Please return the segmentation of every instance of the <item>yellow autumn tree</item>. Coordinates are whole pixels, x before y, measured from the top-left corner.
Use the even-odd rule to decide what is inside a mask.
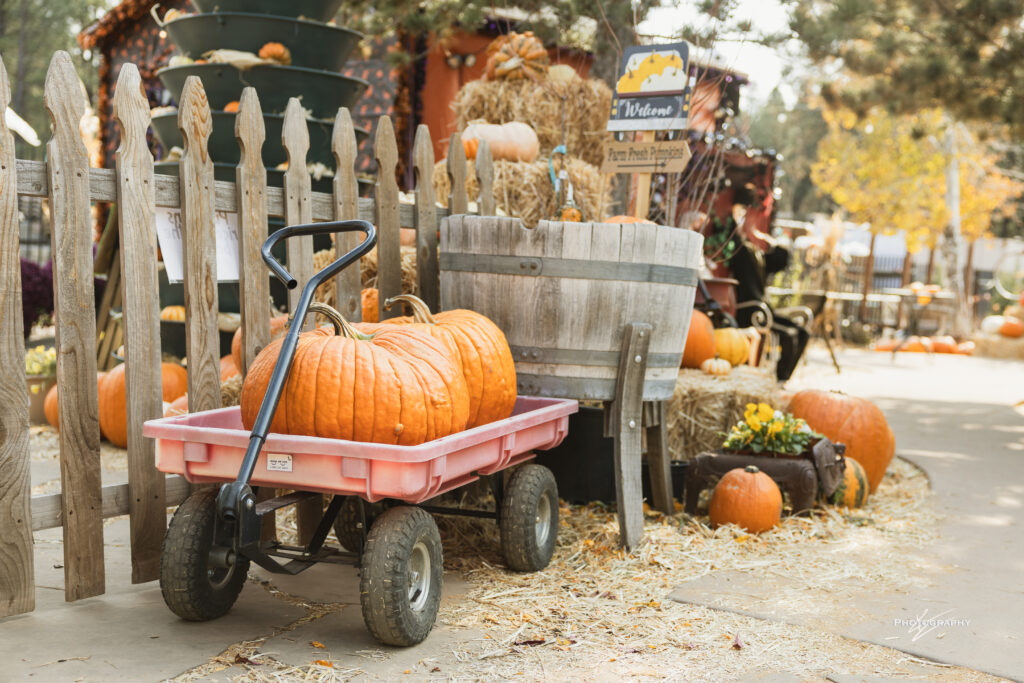
[[[988,234],[992,216],[998,212],[1011,210],[1010,201],[1020,195],[1024,189],[1021,183],[1000,172],[996,163],[996,157],[989,153],[965,133],[957,143],[959,161],[960,179],[960,200],[961,234],[969,244]]]

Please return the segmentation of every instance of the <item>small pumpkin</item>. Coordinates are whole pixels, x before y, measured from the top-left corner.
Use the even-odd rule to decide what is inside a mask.
[[[957,345],[956,353],[960,355],[973,355],[975,348],[975,342],[971,341],[965,341]]]
[[[160,319],[164,321],[185,321],[185,310],[184,306],[178,305],[170,305],[162,308],[160,315]]]
[[[539,152],[539,139],[533,128],[528,124],[517,121],[500,124],[493,124],[482,121],[473,121],[466,126],[462,133],[463,144],[468,140],[475,140],[477,148],[481,139],[488,142],[493,160],[501,160],[531,162],[537,159]],[[477,150],[475,148],[471,157],[467,150],[467,159],[476,157]]]
[[[735,328],[722,328],[714,330],[715,348],[718,355],[722,358],[729,361],[734,367],[748,362],[750,353],[750,342],[744,333]]]
[[[231,101],[226,104],[223,109],[224,112],[233,113],[238,113],[240,106],[240,102],[236,100],[235,101]]]
[[[291,65],[292,57],[289,49],[281,43],[277,42],[268,42],[261,47],[257,55],[262,59],[273,61],[285,66]]]
[[[55,383],[48,391],[44,399],[44,415],[47,423],[55,429],[59,430],[59,394],[58,387]],[[97,383],[99,384],[107,373],[100,370],[97,374]]]
[[[853,508],[862,507],[867,500],[869,492],[869,485],[866,472],[859,462],[851,458],[845,458],[845,466],[843,478],[829,499],[832,504]]]
[[[124,448],[127,444],[127,402],[125,382],[125,364],[120,364],[108,372],[99,382],[99,422],[102,435],[114,445]],[[161,363],[161,373],[163,401],[172,402],[187,391],[187,371],[182,366],[171,363]]]
[[[579,79],[579,75],[572,66],[565,64],[556,64],[549,67],[547,75],[548,82],[561,86],[565,86],[570,84]]]
[[[364,288],[361,292],[361,301],[362,321],[373,323],[379,322],[379,292],[377,288]]]
[[[286,329],[289,316],[285,315],[275,316],[270,319],[270,341],[282,336]],[[236,367],[241,371],[242,365],[241,330],[241,326],[235,332],[232,338],[231,351],[231,355]]]
[[[513,32],[495,39],[488,47],[488,59],[485,73],[488,80],[515,80],[527,78],[535,79],[547,77],[550,59],[542,42],[529,31],[520,34]]]
[[[188,400],[187,394],[179,397],[165,406],[164,415],[166,417],[170,417],[182,415],[188,413]]]
[[[731,371],[732,365],[726,360],[716,356],[715,358],[708,359],[702,362],[700,368],[705,374],[720,376],[728,375]]]
[[[236,365],[232,356],[229,354],[224,356],[220,360],[220,381],[222,383],[241,373]]]
[[[981,330],[983,333],[993,335],[998,334],[1005,320],[1004,316],[998,315],[990,315],[982,319],[981,324]]]
[[[898,348],[901,352],[922,353],[929,353],[933,352],[932,342],[928,337],[912,336]]]
[[[381,325],[371,334],[363,334],[332,308],[319,303],[310,308],[330,316],[340,329],[340,335],[323,327],[300,335],[292,367],[270,427],[271,432],[390,444],[415,445],[464,430],[469,416],[469,399],[462,371],[441,342],[410,325]],[[284,339],[276,339],[258,354],[244,381],[239,404],[244,429],[251,429],[263,400]]]
[[[713,491],[709,505],[709,516],[712,526],[717,527],[726,524],[735,524],[751,533],[759,533],[772,528],[780,522],[783,502],[781,492],[775,482],[766,474],[760,471],[756,466],[751,465],[744,468],[737,468],[729,471],[720,480]]]
[[[951,354],[956,353],[957,343],[953,337],[948,335],[943,335],[941,336],[935,336],[931,338],[931,344],[933,352],[936,353]]]
[[[869,400],[840,393],[812,389],[797,392],[790,400],[788,411],[796,417],[804,419],[811,428],[829,438],[832,442],[847,444],[846,457],[858,461],[864,468],[868,478],[871,494],[876,491],[894,454],[895,448],[894,436],[881,410]]]
[[[1017,318],[1009,316],[1005,316],[1002,324],[997,331],[1002,336],[1010,338],[1019,338],[1024,336],[1024,322]]]
[[[713,324],[706,314],[695,309],[692,314],[682,357],[681,366],[685,368],[699,368],[704,361],[715,356],[716,350]]]
[[[400,295],[385,301],[388,308],[396,302],[403,302],[411,306],[413,323],[404,325],[426,332],[446,345],[463,371],[469,398],[470,413],[467,425],[470,428],[508,417],[512,412],[517,396],[515,365],[509,346],[504,334],[489,318],[473,311],[458,309],[431,314],[425,302],[412,295]],[[376,330],[392,323],[388,321],[371,329]]]

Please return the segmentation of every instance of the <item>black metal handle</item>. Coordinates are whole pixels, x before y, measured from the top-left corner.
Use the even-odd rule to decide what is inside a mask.
[[[304,286],[292,316],[291,324],[284,336],[279,354],[251,432],[250,441],[236,480],[223,486],[218,496],[218,511],[223,519],[234,520],[251,511],[255,503],[249,485],[260,452],[266,439],[293,361],[301,328],[313,299],[314,293],[319,286],[359,259],[374,247],[377,239],[375,226],[362,220],[345,221],[287,226],[269,236],[261,249],[262,257],[272,272],[291,290],[297,286],[297,280],[271,255],[271,249],[280,241],[292,237],[358,231],[365,233],[365,239],[353,249],[312,276]]]

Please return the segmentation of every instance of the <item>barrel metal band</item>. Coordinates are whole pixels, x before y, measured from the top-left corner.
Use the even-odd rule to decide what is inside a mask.
[[[591,260],[487,254],[445,252],[440,254],[440,266],[441,270],[500,274],[600,280],[631,281],[678,285],[696,287],[699,275],[695,268],[657,264]]]
[[[517,346],[510,346],[513,357],[516,362],[527,363],[609,367],[618,367],[621,356],[621,351],[605,351]],[[677,354],[667,353],[647,353],[647,367],[678,367],[682,356],[681,352]]]
[[[517,373],[517,388],[521,395],[609,401],[615,399],[617,379],[565,377]],[[661,401],[671,399],[674,393],[676,381],[672,379],[644,381],[643,401]]]

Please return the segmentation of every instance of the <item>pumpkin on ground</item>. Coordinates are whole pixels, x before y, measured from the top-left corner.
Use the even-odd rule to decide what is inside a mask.
[[[952,336],[946,335],[941,336],[936,336],[931,338],[931,345],[934,353],[939,353],[952,354],[957,352],[957,342]]]
[[[231,351],[231,355],[236,366],[241,372],[242,364],[241,331],[240,326],[235,332],[232,338]],[[272,317],[270,320],[271,341],[283,335],[287,326],[288,314]]]
[[[866,503],[869,492],[869,484],[865,470],[859,462],[846,457],[844,475],[839,485],[829,498],[831,504],[854,508],[860,507]]]
[[[119,364],[105,374],[99,382],[99,422],[102,435],[113,444],[123,448],[127,446],[127,402],[125,382],[125,364]],[[161,372],[163,401],[171,402],[183,395],[187,389],[187,371],[182,366],[171,363],[161,363]]]
[[[530,30],[520,34],[512,32],[497,38],[488,46],[488,60],[486,66],[486,76],[488,80],[514,80],[526,78],[545,78],[549,67],[549,57],[543,44]]]
[[[361,300],[362,320],[365,322],[370,322],[374,323],[379,322],[379,292],[377,288],[364,288],[361,292]]]
[[[698,369],[704,361],[714,357],[716,350],[713,324],[706,314],[695,309],[692,314],[682,357],[681,367]]]
[[[701,363],[701,370],[706,374],[719,376],[723,376],[727,375],[731,372],[732,366],[729,362],[716,356],[716,358],[708,359]]]
[[[463,373],[442,343],[410,325],[381,325],[371,334],[362,333],[324,304],[315,304],[317,311],[327,311],[342,331],[340,336],[323,327],[300,335],[292,367],[270,427],[271,432],[390,444],[415,445],[464,430],[469,416],[469,398]],[[254,361],[244,381],[240,401],[241,420],[245,429],[252,429],[284,339],[277,339],[266,347]]]
[[[47,423],[55,429],[59,430],[59,406],[58,387],[55,383],[48,391],[44,400],[44,415]],[[107,373],[100,370],[97,374],[97,383],[99,384]]]
[[[796,417],[804,419],[811,428],[835,442],[847,445],[846,458],[858,461],[864,468],[868,478],[871,494],[876,491],[894,454],[895,446],[894,436],[882,412],[875,404],[868,400],[839,393],[819,390],[803,390],[793,395],[788,410]]]
[[[188,403],[187,394],[179,397],[165,406],[164,415],[166,417],[178,416],[188,413]]]
[[[1017,318],[1009,316],[1005,316],[1003,322],[999,328],[998,333],[1004,337],[1017,338],[1024,336],[1024,322]]]
[[[487,141],[494,160],[533,162],[539,154],[539,139],[533,128],[528,124],[517,121],[501,124],[493,124],[482,121],[474,121],[467,125],[461,134],[463,141],[476,140],[476,146],[464,147],[468,158],[475,158],[481,140]]]
[[[712,494],[708,510],[712,528],[727,524],[736,524],[751,533],[759,533],[775,527],[780,521],[783,502],[781,492],[775,482],[766,474],[760,471],[756,466],[751,465],[744,468],[736,468],[726,473],[717,484]]]
[[[916,336],[912,336],[898,348],[901,352],[922,353],[929,353],[933,352],[933,348],[931,340],[927,337]]]
[[[505,335],[489,318],[473,311],[459,309],[441,312],[433,316],[424,302],[413,295],[399,295],[385,302],[388,307],[399,301],[411,306],[413,322],[409,326],[427,333],[446,344],[463,371],[469,397],[470,413],[468,424],[469,428],[506,418],[512,413],[517,395],[515,366]],[[392,324],[390,320],[381,325]]]
[[[744,333],[735,328],[721,328],[714,330],[715,351],[722,358],[729,361],[734,367],[747,362],[750,354],[750,342]]]

